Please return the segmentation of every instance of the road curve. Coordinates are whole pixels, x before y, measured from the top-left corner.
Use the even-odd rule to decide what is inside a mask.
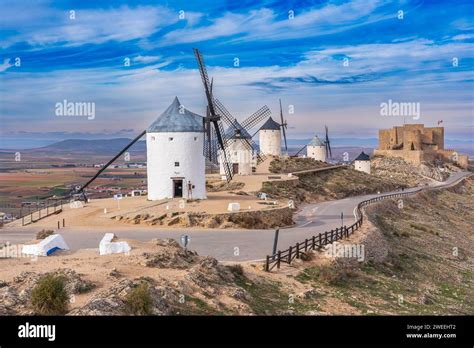
[[[179,241],[181,235],[187,234],[191,239],[188,247],[196,251],[201,255],[210,255],[221,261],[244,261],[261,260],[271,252],[275,230],[189,229],[179,229],[139,227],[126,227],[92,229],[88,228],[64,228],[59,231],[72,250],[88,248],[97,248],[100,240],[106,232],[115,232],[119,237],[145,241],[155,238],[172,238]],[[285,249],[289,246],[318,234],[341,226],[341,211],[344,217],[344,224],[350,225],[355,221],[354,210],[358,203],[367,199],[395,192],[386,192],[381,194],[373,194],[353,197],[337,200],[304,205],[295,215],[296,226],[280,230],[278,248]],[[5,228],[0,231],[0,242],[21,243],[33,239],[37,228]],[[421,188],[429,189],[445,187],[455,184],[463,178],[473,173],[467,172],[458,172],[449,177],[446,181]],[[420,186],[403,191],[408,192],[419,190]]]

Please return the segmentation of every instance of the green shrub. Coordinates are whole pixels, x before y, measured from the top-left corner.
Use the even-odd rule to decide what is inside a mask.
[[[126,302],[127,309],[131,314],[138,315],[152,315],[152,300],[151,298],[148,284],[142,281],[138,286],[134,288],[127,294],[125,302]]]
[[[42,315],[58,315],[66,313],[67,311],[69,297],[65,288],[65,281],[64,277],[51,274],[49,274],[40,279],[32,291],[30,301],[33,308],[36,313]]]
[[[230,271],[235,275],[237,276],[241,276],[245,273],[244,272],[242,265],[238,264],[233,264],[235,265],[231,265],[227,266]]]
[[[44,229],[38,232],[37,231],[36,238],[37,240],[41,240],[46,238],[51,235],[55,233],[54,232],[53,230],[46,230]]]

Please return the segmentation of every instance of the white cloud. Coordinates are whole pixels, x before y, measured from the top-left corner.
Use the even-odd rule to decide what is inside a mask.
[[[451,39],[455,41],[460,41],[472,39],[474,38],[474,34],[460,34],[452,37]]]
[[[40,46],[60,44],[68,46],[74,46],[86,44],[99,44],[109,41],[116,41],[120,42],[145,38],[158,31],[162,28],[178,21],[178,16],[167,8],[160,6],[140,6],[132,8],[127,6],[117,8],[105,9],[75,9],[75,19],[70,19],[70,11],[60,11],[56,9],[44,8],[38,8],[39,18],[32,23],[26,23],[24,28],[21,21],[8,24],[20,33],[0,41],[0,46],[7,47],[16,42],[26,42],[34,46]],[[26,21],[27,17],[22,19]]]
[[[384,2],[377,0],[355,0],[336,5],[331,3],[321,7],[299,12],[299,8],[294,8],[294,18],[290,20],[285,12],[284,17],[270,9],[265,8],[250,11],[245,14],[227,12],[220,17],[212,20],[211,25],[195,27],[189,25],[182,29],[175,30],[165,35],[161,45],[172,43],[185,43],[196,42],[241,34],[234,41],[259,40],[276,40],[319,36],[339,32],[352,28],[388,18],[393,17],[394,13],[378,15],[373,14]]]
[[[9,68],[13,66],[13,64],[10,64],[10,60],[11,59],[8,58],[4,59],[4,60],[2,64],[0,64],[0,72],[6,71]]]
[[[161,56],[143,56],[139,55],[133,58],[132,59],[133,62],[143,63],[148,64],[146,63],[151,63],[156,62],[162,60],[163,57]]]
[[[292,66],[243,67],[239,68],[208,67],[209,75],[214,77],[214,90],[217,96],[237,118],[243,119],[265,103],[276,113],[278,109],[278,98],[282,97],[284,105],[295,104],[296,113],[290,119],[293,132],[314,132],[326,123],[336,132],[350,131],[362,123],[370,124],[373,128],[386,126],[387,120],[379,118],[379,103],[388,99],[421,101],[426,114],[423,121],[429,124],[448,115],[455,114],[448,127],[463,129],[461,118],[470,115],[470,105],[466,101],[470,93],[469,89],[450,88],[455,83],[472,79],[473,72],[449,70],[449,62],[442,60],[467,48],[466,43],[448,43],[444,45],[435,45],[430,41],[421,39],[397,44],[377,44],[329,48],[308,52],[302,61]],[[138,131],[153,121],[168,105],[176,94],[186,107],[203,115],[205,108],[205,98],[197,69],[158,70],[165,63],[155,57],[156,61],[144,67],[133,69],[115,69],[103,68],[48,72],[22,73],[12,71],[5,74],[0,91],[3,97],[2,121],[6,129],[18,129],[26,123],[38,130],[87,131],[93,129],[108,129],[112,132],[122,128],[134,128]],[[59,119],[54,117],[54,104],[64,99],[75,101],[96,101],[96,118],[92,123],[81,119]],[[355,84],[327,84],[313,83],[310,78],[315,77],[321,80],[337,80],[369,72],[374,73],[377,78],[368,82]],[[344,68],[341,61],[333,57],[343,53],[352,58],[349,67]],[[409,75],[389,74],[398,68],[414,73]],[[274,90],[263,88],[257,83],[273,84],[281,89]],[[152,58],[144,56],[137,59],[151,62]],[[438,70],[443,64],[448,70]]]

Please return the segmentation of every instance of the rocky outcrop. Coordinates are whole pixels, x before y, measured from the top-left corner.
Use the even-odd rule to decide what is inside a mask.
[[[97,294],[82,307],[73,310],[67,315],[92,315],[99,316],[122,315],[129,315],[126,300],[128,294],[143,281],[148,282],[151,301],[151,315],[171,315],[173,311],[170,303],[178,300],[178,295],[168,287],[158,286],[150,279],[139,279],[135,280],[123,279],[108,289]]]
[[[168,239],[164,240],[153,240],[158,245],[167,247],[161,248],[155,252],[151,252],[143,253],[139,263],[144,266],[149,267],[182,269],[189,268],[193,264],[197,262],[198,258],[197,253],[183,248],[173,239]]]
[[[458,171],[460,169],[448,163],[440,163],[436,164],[430,163],[423,163],[419,165],[415,165],[407,162],[401,158],[381,157],[375,157],[371,162],[372,175],[384,178],[390,178],[401,182],[405,182],[410,186],[415,186],[422,185],[428,182],[432,179],[438,181],[444,181],[454,172]]]
[[[22,272],[19,276],[15,277],[11,283],[2,282],[2,286],[0,288],[0,315],[32,315],[35,313],[30,309],[29,304],[30,297],[33,289],[41,278],[48,274],[63,276],[65,280],[65,288],[69,296],[83,293],[91,290],[94,286],[92,283],[86,280],[82,279],[81,275],[75,272],[74,270],[65,268],[67,269],[59,269],[52,272],[44,273],[26,272]]]
[[[218,214],[196,213],[181,213],[177,212],[158,216],[151,216],[147,214],[146,216],[139,215],[132,217],[117,216],[115,218],[123,222],[135,224],[159,225],[163,226],[186,227],[220,228],[220,229],[233,228],[260,229],[265,229],[293,225],[292,209],[286,207],[284,208],[279,208],[251,211]]]

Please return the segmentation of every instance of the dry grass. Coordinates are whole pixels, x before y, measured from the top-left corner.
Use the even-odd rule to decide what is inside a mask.
[[[31,292],[31,299],[30,297],[31,304],[36,313],[42,315],[59,315],[67,312],[69,296],[68,295],[65,288],[65,282],[64,277],[50,274],[41,278]]]

